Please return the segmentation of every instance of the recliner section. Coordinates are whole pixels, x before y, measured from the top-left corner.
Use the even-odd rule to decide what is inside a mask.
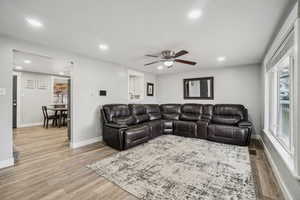
[[[221,142],[230,144],[243,145],[248,145],[250,141],[250,137],[252,128],[252,123],[248,121],[248,115],[247,110],[241,105],[224,104],[220,104],[213,107],[213,114],[211,122],[208,126],[208,134],[207,139],[213,141]]]
[[[159,136],[163,134],[172,134],[180,136],[187,137],[206,139],[217,142],[240,145],[249,145],[252,128],[252,123],[248,121],[248,111],[243,105],[223,104],[214,105],[192,104],[164,104],[160,105],[154,104],[110,104],[103,106],[102,112],[103,120],[103,139],[106,143],[114,148],[121,150],[127,149],[146,142],[151,139]]]

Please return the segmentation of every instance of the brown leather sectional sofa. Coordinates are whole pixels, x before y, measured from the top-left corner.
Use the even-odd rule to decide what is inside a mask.
[[[110,146],[119,150],[124,150],[146,142],[151,139],[166,134],[171,134],[180,136],[204,139],[230,144],[241,145],[248,145],[249,143],[252,130],[252,124],[248,119],[247,109],[243,105],[225,104],[212,105],[194,104],[164,104],[160,105],[154,104],[109,104],[103,106],[102,110],[103,124],[103,140]]]

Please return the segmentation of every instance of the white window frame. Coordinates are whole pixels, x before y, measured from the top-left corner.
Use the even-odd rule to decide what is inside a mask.
[[[295,60],[295,49],[291,48],[280,60],[270,71],[265,72],[265,86],[266,102],[265,113],[267,113],[266,119],[267,118],[264,131],[266,135],[269,139],[288,167],[293,174],[297,174],[295,167],[297,160],[295,156],[295,146],[298,143],[295,141],[295,137],[293,129],[294,125],[294,115],[295,103],[294,105],[295,97],[294,88],[295,80],[294,76]],[[285,145],[283,141],[278,137],[278,132],[279,120],[278,116],[279,108],[278,110],[279,102],[278,104],[279,99],[278,90],[279,92],[278,72],[281,67],[280,66],[283,60],[287,58],[288,56],[290,59],[289,74],[290,72],[290,131],[289,135],[290,145],[290,149]],[[271,113],[270,106],[270,99],[275,100],[275,104],[277,107],[274,113],[276,122],[275,133],[273,130],[269,113]],[[274,76],[273,85],[277,87],[273,91],[272,96],[270,96],[270,73],[276,73],[272,75]]]
[[[300,131],[300,67],[300,50],[299,52],[300,44],[300,28],[299,7],[297,2],[285,20],[279,31],[277,32],[276,36],[268,49],[263,62],[263,69],[265,85],[264,102],[264,123],[263,136],[262,141],[270,143],[272,145],[270,147],[265,145],[267,152],[269,148],[274,148],[277,152],[283,161],[287,168],[291,174],[295,179],[300,180],[300,135],[298,134]],[[293,89],[294,95],[291,101],[293,114],[291,131],[293,135],[292,138],[292,143],[294,146],[294,154],[292,156],[285,151],[278,142],[272,135],[269,130],[269,126],[268,122],[269,118],[269,101],[268,90],[269,80],[266,71],[269,66],[269,62],[276,53],[278,49],[282,44],[282,43],[291,31],[294,31],[294,35],[295,43],[294,41],[295,56],[293,73]],[[272,160],[273,154],[269,154]]]

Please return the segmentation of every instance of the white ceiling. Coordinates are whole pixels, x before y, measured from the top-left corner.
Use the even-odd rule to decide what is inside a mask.
[[[242,65],[261,62],[267,46],[281,18],[295,0],[162,0],[158,1],[144,0],[131,0],[127,1],[115,0],[50,0],[46,1],[26,0],[0,0],[0,33],[30,41],[53,46],[111,62],[118,63],[144,71],[156,73],[170,73],[212,67]],[[196,68],[177,63],[173,69],[158,71],[155,64],[144,68],[143,64],[154,60],[143,55],[147,54],[156,53],[166,49],[177,51],[184,49],[191,53],[186,56],[182,56],[181,59],[189,59],[197,62]],[[38,29],[30,27],[25,20],[26,16],[38,19],[44,24],[43,28]],[[202,17],[196,20],[190,20],[187,16],[189,11],[195,9],[202,9]],[[101,42],[109,45],[109,51],[100,51],[98,47]],[[215,60],[220,56],[226,56],[227,60],[221,64]]]
[[[71,65],[65,61],[58,60],[53,58],[41,55],[38,55],[26,52],[22,52],[17,50],[14,50],[13,55],[13,66],[14,70],[19,71],[33,72],[49,74],[56,75],[64,76],[68,76],[70,75]],[[26,63],[23,61],[30,61],[30,63]],[[18,67],[20,67],[23,69],[18,69]]]

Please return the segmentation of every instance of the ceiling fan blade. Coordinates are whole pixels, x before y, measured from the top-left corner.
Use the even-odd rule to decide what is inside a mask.
[[[196,65],[198,63],[191,61],[184,60],[178,59],[176,59],[173,61],[185,64],[194,65]]]
[[[177,52],[174,57],[175,58],[179,57],[183,55],[188,54],[188,51],[184,50],[180,50],[182,51]]]
[[[156,58],[160,56],[158,55],[154,55],[146,54],[148,55],[144,55],[150,57],[155,57]]]
[[[143,65],[145,66],[157,63],[161,62],[159,61],[156,61],[149,63]]]

